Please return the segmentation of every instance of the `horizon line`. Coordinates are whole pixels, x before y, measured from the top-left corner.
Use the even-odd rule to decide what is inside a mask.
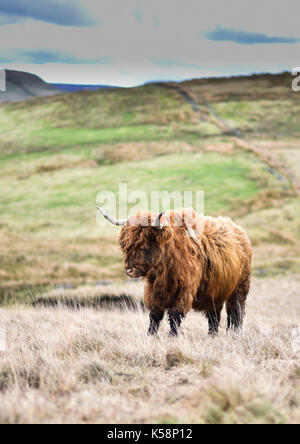
[[[275,72],[265,71],[254,71],[247,74],[227,74],[213,75],[209,76],[207,75],[196,77],[195,76],[189,77],[184,77],[181,79],[156,79],[150,80],[130,86],[115,85],[104,83],[88,83],[81,81],[74,83],[72,83],[61,81],[50,82],[46,80],[41,76],[31,71],[26,71],[14,69],[6,68],[2,66],[0,69],[4,69],[6,71],[12,71],[22,73],[30,74],[35,76],[39,78],[44,82],[49,85],[81,86],[99,87],[118,88],[132,88],[142,86],[149,84],[162,83],[169,83],[167,82],[178,83],[189,81],[203,79],[241,78],[250,77],[257,75],[279,75],[291,73],[292,75],[292,70],[283,70]]]

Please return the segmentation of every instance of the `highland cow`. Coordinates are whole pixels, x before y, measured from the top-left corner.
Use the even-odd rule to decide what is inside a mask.
[[[250,286],[251,260],[252,253],[250,241],[243,229],[235,224],[228,218],[220,217],[216,218],[199,215],[192,209],[165,212],[156,216],[151,213],[140,213],[127,220],[116,220],[99,208],[101,212],[111,223],[122,226],[119,239],[120,246],[124,256],[125,272],[132,278],[142,277],[145,281],[144,300],[150,312],[150,325],[148,333],[151,335],[156,333],[167,310],[170,324],[170,335],[177,335],[182,320],[191,308],[204,313],[208,320],[209,334],[215,336],[218,332],[222,308],[226,302],[227,318],[227,328],[237,330],[242,327],[246,301]]]

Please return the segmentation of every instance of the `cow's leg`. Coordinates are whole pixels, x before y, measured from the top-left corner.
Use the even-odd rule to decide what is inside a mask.
[[[237,332],[242,329],[244,317],[245,315],[245,306],[246,298],[242,298],[240,296],[239,297],[235,291],[227,303],[226,307],[227,315],[227,332],[231,329],[233,329]]]
[[[148,335],[153,335],[157,333],[160,323],[164,316],[164,311],[158,308],[155,308],[150,311],[150,316],[149,314],[150,320],[150,324],[148,332]]]
[[[209,328],[208,334],[211,336],[216,336],[218,333],[220,323],[221,315],[221,311],[223,307],[222,306],[220,307],[215,307],[213,310],[206,313],[206,316],[208,320],[208,324]]]
[[[228,301],[226,305],[227,317],[227,331],[231,329],[237,331],[241,330],[243,324],[243,320],[245,315],[245,308],[247,296],[250,288],[250,275],[240,284],[239,284]]]
[[[226,306],[227,314],[227,331],[230,329],[237,331],[241,330],[243,324],[243,320],[245,315],[245,309],[247,296],[249,292],[250,286],[250,274],[243,280],[237,287],[230,298],[227,302]]]
[[[233,295],[230,300],[227,304],[226,308],[227,312],[227,332],[228,330],[233,329],[237,332],[242,329],[243,321],[245,313],[245,302],[241,301],[239,301],[237,297]]]
[[[176,336],[178,335],[178,331],[182,322],[183,314],[176,310],[172,309],[171,308],[168,312],[169,322],[170,326],[170,330],[169,335],[172,336]]]

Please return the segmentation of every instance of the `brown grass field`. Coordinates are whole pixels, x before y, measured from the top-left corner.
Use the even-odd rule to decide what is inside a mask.
[[[1,354],[0,379],[0,422],[5,423],[236,423],[298,423],[300,416],[300,372],[299,351],[293,350],[292,330],[299,324],[300,308],[300,279],[295,277],[254,280],[248,302],[246,323],[243,334],[225,334],[224,317],[220,336],[214,339],[207,336],[207,322],[200,314],[190,313],[185,320],[179,339],[169,338],[165,320],[157,338],[147,337],[148,316],[143,310],[115,309],[94,310],[90,308],[74,310],[65,307],[28,309],[13,306],[10,310],[1,309],[1,324],[7,328],[7,351]],[[132,284],[132,292],[138,296],[142,289],[140,284]]]

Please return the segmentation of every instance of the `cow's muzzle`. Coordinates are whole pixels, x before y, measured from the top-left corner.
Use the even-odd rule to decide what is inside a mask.
[[[140,270],[137,270],[139,269],[132,267],[134,268],[127,268],[126,270],[126,274],[131,278],[137,278],[142,276],[143,275]]]

